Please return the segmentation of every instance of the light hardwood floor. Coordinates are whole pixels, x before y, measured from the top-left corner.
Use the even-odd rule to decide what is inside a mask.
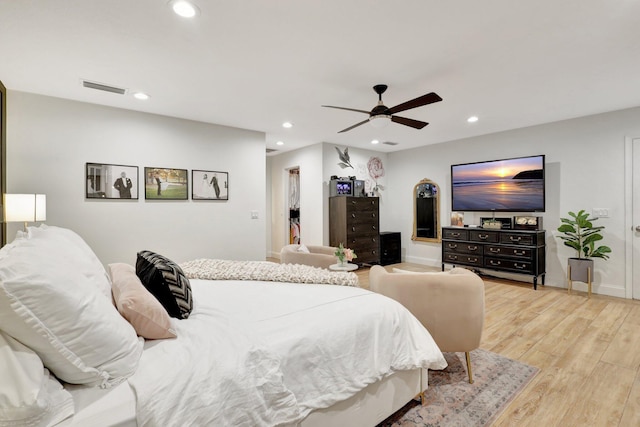
[[[481,348],[536,366],[541,370],[533,380],[508,407],[493,426],[640,426],[640,302],[595,295],[588,299],[586,293],[575,292],[568,296],[566,289],[541,286],[535,292],[531,284],[484,277],[485,287],[486,316]],[[389,266],[417,271],[432,271],[435,269],[415,264],[403,263]],[[368,288],[368,268],[357,270],[361,287]]]

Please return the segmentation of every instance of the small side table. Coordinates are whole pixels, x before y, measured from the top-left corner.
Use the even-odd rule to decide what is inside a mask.
[[[350,263],[347,263],[343,265],[337,263],[329,266],[329,269],[335,271],[354,271],[358,269],[358,265]]]

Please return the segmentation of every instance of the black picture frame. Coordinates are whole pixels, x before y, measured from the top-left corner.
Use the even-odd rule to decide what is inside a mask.
[[[204,170],[192,170],[192,200],[228,200],[229,188],[228,172]]]
[[[85,168],[85,198],[95,200],[111,200],[115,199],[126,200],[137,200],[139,197],[138,174],[138,166],[86,162]]]
[[[188,200],[188,169],[170,168],[144,167],[144,178],[145,200]]]

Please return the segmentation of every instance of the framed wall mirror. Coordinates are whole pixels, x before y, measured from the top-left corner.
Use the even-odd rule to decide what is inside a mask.
[[[414,205],[413,216],[414,218],[412,240],[416,241],[433,242],[441,242],[441,235],[439,201],[440,190],[438,185],[432,181],[425,178],[414,186],[413,195]]]

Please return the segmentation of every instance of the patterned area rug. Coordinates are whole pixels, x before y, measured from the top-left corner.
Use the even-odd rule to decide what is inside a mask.
[[[487,426],[497,418],[507,406],[536,375],[539,369],[485,350],[478,349],[471,352],[471,359],[474,383],[469,385],[464,353],[444,353],[449,366],[443,371],[429,371],[429,386],[424,407],[418,401],[411,401],[400,410],[383,422],[377,427],[400,426],[437,426],[458,427]]]

